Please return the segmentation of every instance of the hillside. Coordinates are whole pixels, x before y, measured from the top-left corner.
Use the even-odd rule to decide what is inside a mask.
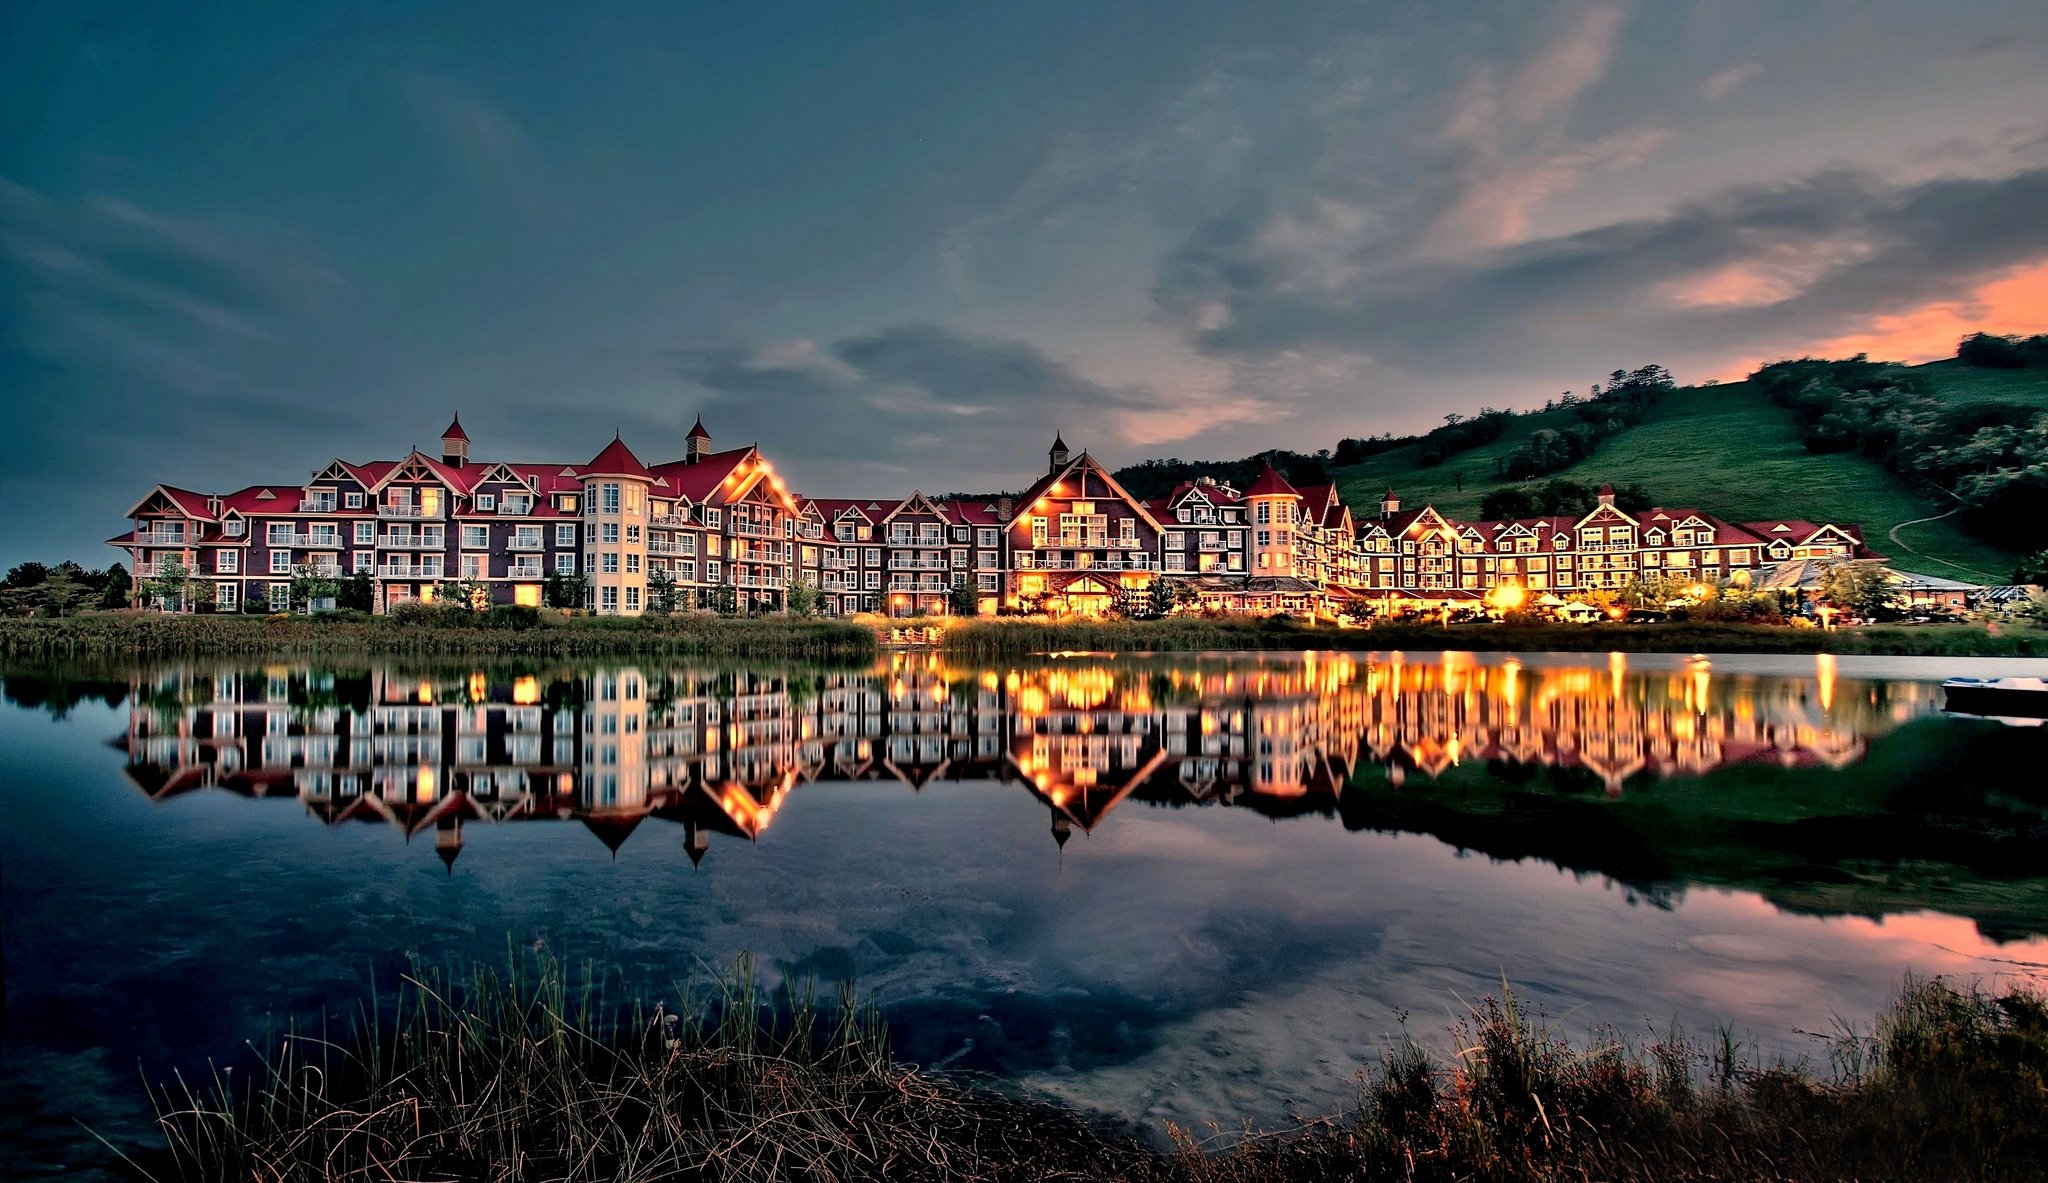
[[[1814,455],[1803,448],[1789,412],[1767,401],[1747,383],[1681,389],[1658,404],[1643,423],[1613,436],[1588,460],[1558,475],[1582,481],[1642,484],[1663,505],[1697,508],[1729,520],[1795,517],[1859,524],[1874,550],[1892,556],[1898,566],[1935,575],[2003,582],[2021,556],[1960,531],[1951,520],[1925,521],[1903,527],[1896,546],[1886,535],[1895,526],[1946,512],[1953,507],[1920,497],[1871,458],[1852,453]],[[1452,516],[1476,516],[1484,494],[1507,483],[1497,479],[1498,463],[1537,430],[1568,426],[1569,410],[1515,417],[1500,438],[1432,467],[1418,467],[1413,445],[1332,472],[1355,516],[1374,514],[1384,489],[1394,487],[1408,508],[1430,502]],[[2023,403],[2048,409],[2048,369],[1994,370],[1966,367],[1950,359],[1915,368],[1935,382],[1937,396],[1960,405],[1989,402]]]

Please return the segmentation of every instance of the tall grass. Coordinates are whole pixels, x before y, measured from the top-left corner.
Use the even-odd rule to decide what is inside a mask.
[[[740,619],[709,616],[554,618],[524,629],[405,624],[383,618],[179,616],[122,612],[53,619],[0,619],[0,656],[22,658],[109,656],[125,657],[403,655],[574,657],[622,657],[648,655],[755,657],[834,662],[865,662],[874,658],[878,645],[873,631],[839,621],[774,617]]]
[[[947,630],[942,643],[948,654],[965,659],[996,659],[1059,651],[1169,652],[1203,650],[1333,650],[1794,653],[1834,652],[1843,654],[2021,656],[2048,654],[2048,632],[2007,627],[1995,634],[1980,626],[1952,625],[1825,630],[1765,625],[1689,623],[1516,626],[1497,624],[1434,625],[1388,624],[1366,629],[1311,628],[1287,618],[1175,618],[1161,621],[1056,622],[1005,619],[973,621]]]
[[[768,998],[745,959],[709,988],[654,1002],[618,994],[616,984],[590,971],[573,973],[542,953],[520,952],[503,972],[482,966],[458,975],[415,965],[390,1007],[367,1004],[346,1037],[290,1035],[276,1043],[240,1083],[227,1071],[199,1084],[178,1080],[157,1093],[165,1150],[132,1165],[154,1180],[537,1180],[784,1179],[1019,1180],[1092,1178],[1150,1161],[1151,1153],[1134,1141],[1102,1135],[1071,1112],[954,1085],[893,1064],[879,1017],[843,986],[833,1006],[819,1007],[807,985]]]
[[[368,1005],[350,1033],[337,1039],[294,1035],[277,1042],[247,1078],[175,1083],[158,1095],[166,1147],[134,1168],[154,1180],[629,1179],[1127,1180],[1238,1183],[1345,1179],[1522,1181],[2036,1179],[2048,1165],[2048,1003],[2022,988],[1995,994],[1945,981],[1910,981],[1870,1032],[1839,1035],[1825,1076],[1798,1065],[1750,1063],[1727,1035],[1703,1046],[1676,1032],[1641,1044],[1610,1033],[1575,1044],[1531,1014],[1509,989],[1475,1004],[1451,1032],[1453,1055],[1442,1059],[1405,1040],[1365,1074],[1352,1111],[1270,1136],[1172,1129],[1162,1146],[1148,1145],[1069,1112],[891,1063],[882,1024],[844,989],[834,1007],[818,1008],[807,989],[765,998],[744,963],[711,994],[651,1004],[622,997],[592,974],[571,975],[540,955],[519,954],[509,972],[437,973],[416,968],[393,1006]]]

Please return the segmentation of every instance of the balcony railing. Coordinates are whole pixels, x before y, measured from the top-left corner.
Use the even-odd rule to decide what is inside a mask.
[[[527,565],[513,564],[508,571],[508,577],[518,579],[540,579],[545,577],[545,570],[540,565]]]
[[[196,536],[180,531],[175,532],[159,531],[138,531],[135,535],[135,545],[158,547],[184,547],[196,544]]]
[[[650,515],[650,525],[659,528],[679,528],[688,526],[690,522],[686,516],[671,513]]]
[[[647,543],[647,550],[649,554],[669,556],[681,556],[685,555],[694,556],[696,552],[694,546],[686,550],[679,542],[650,539]]]
[[[389,579],[440,579],[445,577],[445,571],[439,566],[432,567],[413,565],[385,565],[376,569],[379,577]]]
[[[734,535],[763,538],[780,538],[784,536],[784,528],[779,524],[767,524],[751,521],[737,520],[732,523]]]
[[[375,546],[384,549],[413,550],[442,550],[445,546],[445,535],[406,534],[379,535]]]
[[[1059,559],[1020,555],[1016,559],[1016,568],[1024,570],[1155,570],[1150,555],[1138,553],[1127,555],[1085,560],[1070,558]]]
[[[339,550],[344,546],[338,534],[301,534],[285,535],[268,535],[265,545],[271,549],[300,549]]]
[[[888,570],[945,570],[949,565],[943,557],[932,559],[918,559],[892,555],[888,563]]]
[[[379,502],[377,513],[380,518],[403,519],[440,519],[444,512],[438,507],[430,511],[416,504],[393,504],[386,502]]]
[[[545,545],[544,538],[537,536],[521,536],[515,534],[506,544],[507,549],[515,551],[536,551],[544,549]]]

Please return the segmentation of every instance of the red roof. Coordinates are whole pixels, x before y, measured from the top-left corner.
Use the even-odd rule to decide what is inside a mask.
[[[625,476],[652,481],[654,475],[623,442],[621,438],[615,436],[614,440],[581,469],[584,476],[599,475]]]
[[[710,435],[703,425],[699,415],[692,428],[687,434],[686,439],[711,439]]]
[[[1003,520],[1000,510],[999,499],[957,499],[939,502],[955,520],[963,524],[978,525],[1003,525]]]
[[[1268,460],[1264,465],[1260,474],[1246,492],[1246,497],[1265,496],[1300,496],[1299,491],[1286,481]]]
[[[681,460],[655,465],[651,474],[663,485],[662,493],[685,498],[694,503],[703,503],[717,496],[728,478],[753,454],[754,448],[748,447],[706,454],[696,464]]]
[[[453,439],[469,443],[469,438],[460,423],[458,414],[451,420],[451,424],[442,434],[441,439],[445,441]]]

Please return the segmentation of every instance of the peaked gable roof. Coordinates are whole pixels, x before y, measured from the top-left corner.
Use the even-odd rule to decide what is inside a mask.
[[[1145,521],[1156,529],[1162,526],[1148,503],[1133,496],[1113,476],[1110,472],[1087,452],[1083,451],[1061,467],[1043,476],[1018,496],[1012,522],[1020,520],[1034,503],[1048,494],[1051,489],[1078,471],[1099,478],[1115,495],[1138,513]]]
[[[1301,493],[1280,474],[1270,461],[1266,461],[1258,477],[1246,491],[1246,497],[1272,496],[1285,496],[1300,497]]]
[[[622,438],[616,437],[588,463],[582,467],[582,476],[621,476],[653,482],[654,474],[623,442]]]

